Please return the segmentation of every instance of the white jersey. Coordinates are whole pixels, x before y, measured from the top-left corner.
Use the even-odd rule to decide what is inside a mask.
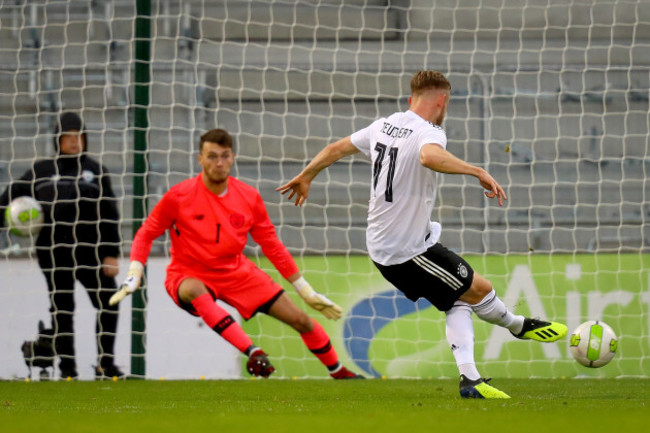
[[[353,145],[370,158],[372,163],[371,195],[369,205],[366,241],[369,254],[372,260],[385,266],[402,263],[424,252],[431,246],[438,242],[441,230],[440,224],[430,221],[436,196],[438,181],[438,173],[423,166],[420,162],[420,149],[427,144],[434,144],[446,148],[447,138],[444,130],[410,111],[398,112],[374,122],[369,126],[350,135]]]

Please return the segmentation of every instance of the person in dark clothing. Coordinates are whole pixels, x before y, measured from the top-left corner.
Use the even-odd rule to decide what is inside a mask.
[[[81,118],[77,114],[68,112],[61,115],[54,132],[54,157],[37,161],[21,178],[11,183],[0,197],[0,227],[4,226],[4,210],[12,200],[20,196],[32,196],[42,204],[45,221],[36,241],[36,248],[39,265],[45,277],[49,292],[55,353],[60,358],[59,369],[61,379],[78,377],[75,357],[73,319],[74,311],[74,284],[76,279],[85,287],[93,305],[98,310],[96,327],[98,354],[98,362],[95,372],[98,379],[125,376],[114,363],[114,347],[118,316],[118,307],[109,305],[109,299],[117,290],[115,278],[118,272],[118,258],[120,250],[119,216],[107,169],[86,154],[88,142],[85,127]]]

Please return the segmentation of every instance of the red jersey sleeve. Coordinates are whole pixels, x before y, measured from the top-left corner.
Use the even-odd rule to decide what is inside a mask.
[[[160,236],[167,230],[173,227],[178,206],[177,207],[173,188],[163,195],[161,199],[151,212],[142,225],[138,230],[134,239],[130,255],[130,260],[146,263],[154,240]]]
[[[274,226],[269,217],[265,206],[261,197],[258,192],[253,209],[253,214],[254,222],[250,230],[250,233],[254,241],[259,244],[264,254],[281,274],[285,279],[299,271],[299,270],[293,258],[287,249],[277,236]]]

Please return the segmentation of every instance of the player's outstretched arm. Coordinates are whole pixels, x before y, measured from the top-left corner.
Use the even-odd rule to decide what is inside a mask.
[[[297,292],[308,305],[314,309],[321,312],[326,318],[330,319],[337,320],[341,317],[342,311],[341,307],[322,294],[315,291],[302,275],[296,278],[290,277],[290,280]]]
[[[288,199],[292,200],[295,195],[295,206],[301,206],[306,200],[309,194],[310,186],[313,179],[308,179],[301,173],[295,177],[287,183],[275,189],[278,191],[283,195],[289,192]]]
[[[144,264],[138,261],[131,261],[127,278],[122,284],[117,292],[110,298],[109,303],[112,306],[117,304],[123,300],[128,295],[132,294],[140,285],[144,270]]]
[[[309,194],[310,186],[312,181],[321,171],[340,159],[346,156],[359,152],[359,149],[353,145],[349,136],[330,144],[320,151],[308,165],[295,177],[292,180],[275,189],[284,195],[289,192],[288,200],[292,200],[295,195],[295,206],[301,206],[305,202]]]
[[[140,285],[144,270],[144,264],[147,260],[154,240],[160,236],[167,230],[173,226],[179,207],[177,203],[175,193],[176,190],[174,186],[171,190],[164,194],[162,198],[156,205],[137,232],[134,238],[130,255],[131,261],[127,278],[116,293],[109,299],[109,305],[115,305],[121,301],[128,295],[134,292]]]
[[[496,198],[500,207],[503,205],[503,201],[508,199],[503,189],[493,177],[488,172],[481,168],[472,165],[458,158],[437,144],[432,143],[422,146],[420,153],[420,161],[422,165],[432,170],[443,173],[454,174],[465,174],[475,176],[479,181],[482,187],[486,189],[485,195],[489,198]]]

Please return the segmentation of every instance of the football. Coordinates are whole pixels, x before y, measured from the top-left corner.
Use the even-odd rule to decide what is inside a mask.
[[[41,230],[44,217],[41,205],[38,201],[31,197],[27,196],[22,196],[13,200],[6,209],[5,214],[5,223],[12,233],[19,236],[25,236],[36,235]]]
[[[578,326],[571,335],[570,340],[570,351],[575,360],[586,367],[595,368],[601,367],[609,363],[614,357],[618,348],[618,341],[616,335],[610,326],[601,321],[588,321]]]

